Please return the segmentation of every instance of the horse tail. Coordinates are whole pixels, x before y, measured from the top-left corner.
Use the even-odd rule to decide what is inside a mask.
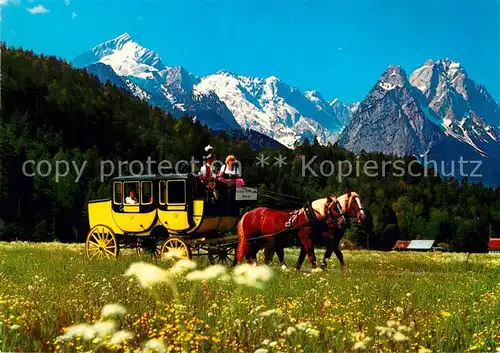
[[[236,255],[237,259],[237,263],[239,263],[243,260],[245,255],[248,254],[249,248],[249,241],[248,236],[244,233],[243,223],[248,213],[245,213],[239,222],[237,228],[239,243],[238,241],[237,253]]]

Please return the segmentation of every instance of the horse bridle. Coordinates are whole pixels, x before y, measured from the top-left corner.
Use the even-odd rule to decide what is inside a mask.
[[[332,220],[336,218],[343,217],[344,217],[344,215],[342,209],[342,208],[336,197],[334,197],[331,201],[326,203],[325,206],[325,215],[327,218],[328,219]],[[331,202],[335,202],[336,206],[336,209],[339,215],[340,216],[335,216],[332,212],[330,208],[330,205],[333,203]]]
[[[336,197],[334,197],[331,201],[326,203],[325,206],[325,214],[327,218],[333,220],[336,216],[332,214],[332,212],[330,208],[331,203],[334,202],[336,203],[336,208],[339,214],[340,215],[336,218],[342,218],[347,227],[350,223],[348,216],[347,218],[346,216],[342,210],[342,208]],[[344,208],[347,210],[350,200],[352,196],[350,195],[347,199],[346,197]],[[358,208],[360,212],[364,210],[364,208],[356,201]],[[358,196],[354,196],[355,200]]]

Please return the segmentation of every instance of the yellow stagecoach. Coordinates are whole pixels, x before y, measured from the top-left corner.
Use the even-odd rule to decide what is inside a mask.
[[[118,256],[121,248],[135,248],[138,253],[150,252],[162,258],[169,251],[175,250],[180,256],[190,259],[194,256],[207,255],[211,263],[234,263],[237,244],[237,235],[232,235],[243,209],[253,204],[257,199],[257,189],[245,187],[238,188],[222,183],[218,184],[219,197],[215,202],[212,198],[211,187],[204,184],[196,174],[176,174],[166,176],[123,176],[112,179],[112,194],[111,199],[89,201],[88,208],[90,230],[86,238],[85,251],[88,258],[113,258]],[[127,195],[132,191],[138,196],[131,205]]]

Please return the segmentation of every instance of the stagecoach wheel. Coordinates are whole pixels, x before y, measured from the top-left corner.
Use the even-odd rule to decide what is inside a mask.
[[[152,237],[149,237],[145,239],[138,240],[138,243],[136,247],[136,251],[137,255],[141,256],[145,254],[146,253],[150,254],[156,258],[158,258],[159,257],[161,253],[162,245],[157,239]]]
[[[161,259],[165,259],[171,256],[177,259],[192,259],[192,255],[191,250],[189,246],[185,241],[180,238],[176,237],[169,237],[165,242],[161,248],[160,255]],[[170,252],[172,254],[167,254]]]
[[[209,260],[212,265],[218,264],[225,265],[229,265],[233,266],[236,265],[236,246],[214,246],[209,248],[208,252],[208,256]]]
[[[106,259],[116,258],[119,254],[119,245],[115,233],[108,227],[104,225],[97,225],[91,229],[87,236],[85,244],[85,252],[87,257],[91,259],[96,258],[108,258]]]

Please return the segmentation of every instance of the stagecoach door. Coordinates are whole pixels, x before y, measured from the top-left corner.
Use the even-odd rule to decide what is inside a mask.
[[[178,179],[162,180],[159,184],[160,199],[158,211],[159,218],[161,222],[168,230],[178,232],[186,231],[194,226],[193,215],[193,193],[191,180],[188,178],[180,178]]]

